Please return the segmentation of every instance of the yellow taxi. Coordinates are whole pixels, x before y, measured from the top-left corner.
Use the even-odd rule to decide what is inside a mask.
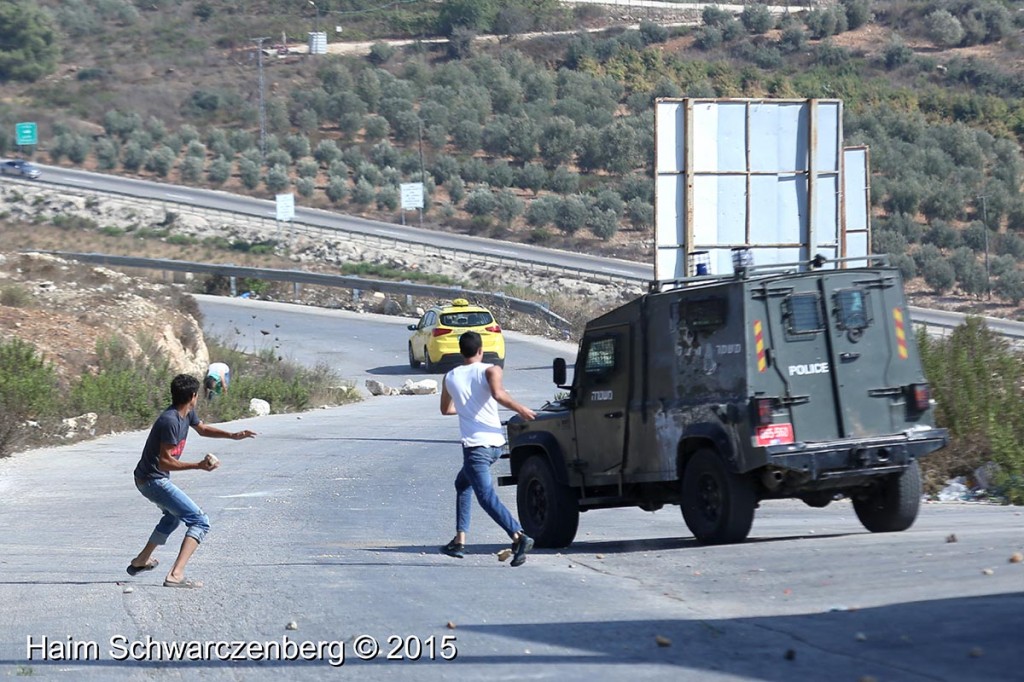
[[[408,355],[410,367],[417,368],[422,365],[429,373],[461,364],[463,360],[459,350],[459,338],[465,331],[477,331],[482,337],[484,353],[483,361],[504,367],[505,345],[501,328],[489,310],[480,306],[472,305],[465,299],[455,299],[448,305],[438,305],[427,310],[417,324],[409,325],[408,329],[413,332],[408,344]]]

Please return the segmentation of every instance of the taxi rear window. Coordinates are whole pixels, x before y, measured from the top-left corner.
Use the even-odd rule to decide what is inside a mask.
[[[471,312],[462,312],[442,313],[440,316],[440,324],[451,327],[470,327],[485,326],[493,323],[493,317],[489,312],[483,311],[475,311]]]

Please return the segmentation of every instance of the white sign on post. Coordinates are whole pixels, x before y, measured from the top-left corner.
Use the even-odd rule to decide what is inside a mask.
[[[404,183],[400,184],[401,207],[402,210],[418,208],[422,209],[424,206],[423,182],[417,182],[415,183]]]
[[[279,221],[290,221],[294,219],[295,215],[295,211],[294,194],[290,193],[286,194],[276,194],[276,219]]]

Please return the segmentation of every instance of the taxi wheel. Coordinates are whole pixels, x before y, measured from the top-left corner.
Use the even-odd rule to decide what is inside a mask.
[[[425,346],[423,350],[424,358],[424,368],[428,373],[432,373],[436,371],[436,365],[432,362],[427,348]]]
[[[415,359],[413,349],[411,343],[408,346],[408,359],[410,367],[415,369],[421,367],[421,362]]]

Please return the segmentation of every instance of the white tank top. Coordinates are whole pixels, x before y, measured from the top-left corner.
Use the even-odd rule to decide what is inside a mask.
[[[449,394],[452,398],[458,414],[462,443],[464,447],[485,446],[501,447],[505,442],[505,435],[498,413],[498,404],[491,394],[485,373],[491,364],[478,362],[467,365],[462,365],[448,372],[444,380]]]

